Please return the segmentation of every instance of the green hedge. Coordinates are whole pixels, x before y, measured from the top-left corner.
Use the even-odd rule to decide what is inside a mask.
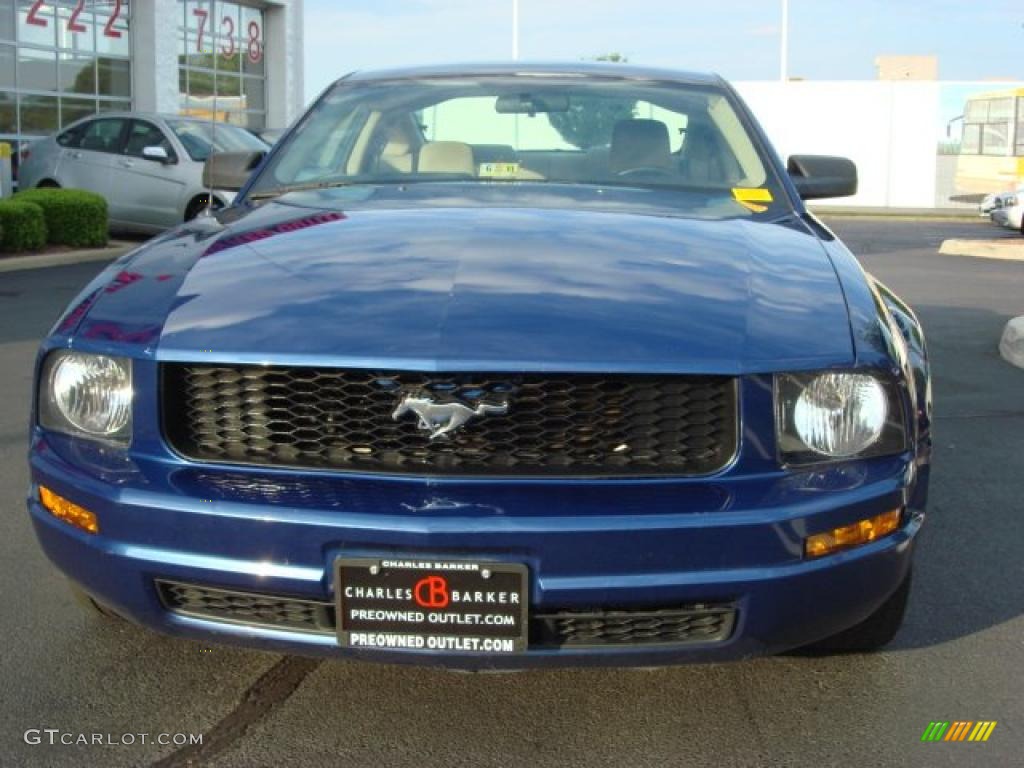
[[[108,240],[108,218],[106,201],[102,196],[84,190],[52,188],[36,188],[17,193],[11,200],[33,203],[42,209],[46,224],[48,243],[78,247],[93,247],[106,245]]]
[[[0,250],[13,252],[42,249],[45,245],[47,240],[47,228],[42,208],[34,203],[10,199],[0,201]]]

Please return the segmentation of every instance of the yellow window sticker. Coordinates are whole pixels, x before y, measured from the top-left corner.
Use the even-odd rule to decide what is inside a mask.
[[[771,194],[770,190],[761,188],[732,188],[733,198],[742,205],[754,212],[763,212],[767,210],[767,203],[773,202],[773,198]]]
[[[493,162],[479,164],[478,176],[482,178],[515,178],[518,176],[520,167],[519,163],[513,162]]]

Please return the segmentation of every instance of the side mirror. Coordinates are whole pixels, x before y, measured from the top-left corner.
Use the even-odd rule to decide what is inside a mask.
[[[267,153],[260,151],[247,151],[243,152],[234,152],[216,153],[209,156],[203,165],[202,182],[205,187],[229,191],[236,191],[241,189],[248,180],[250,173],[259,163]]]
[[[818,155],[793,155],[788,159],[787,170],[801,198],[805,200],[827,198],[842,197],[856,194],[858,185],[857,169],[854,163],[845,157]]]
[[[149,160],[166,164],[170,163],[170,156],[164,147],[160,146],[148,146],[143,148],[142,153],[142,158]]]

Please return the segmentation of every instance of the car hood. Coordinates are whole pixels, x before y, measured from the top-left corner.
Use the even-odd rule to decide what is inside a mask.
[[[362,207],[323,209],[271,202],[225,226],[190,235],[180,232],[155,244],[127,270],[142,275],[165,270],[164,285],[156,274],[150,291],[103,293],[89,312],[90,323],[117,323],[125,319],[125,301],[136,305],[136,322],[148,315],[153,352],[162,360],[208,359],[430,370],[535,370],[735,373],[848,365],[855,360],[849,320],[840,284],[821,243],[797,220],[769,224],[746,219],[704,220],[613,211],[533,207]]]

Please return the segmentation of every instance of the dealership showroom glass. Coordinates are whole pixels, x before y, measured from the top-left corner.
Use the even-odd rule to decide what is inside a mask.
[[[286,126],[302,107],[302,5],[300,0],[266,3],[242,3],[201,0],[0,0],[0,141],[12,144],[15,166],[21,150],[33,141],[93,113],[133,110],[214,118],[258,131]]]

